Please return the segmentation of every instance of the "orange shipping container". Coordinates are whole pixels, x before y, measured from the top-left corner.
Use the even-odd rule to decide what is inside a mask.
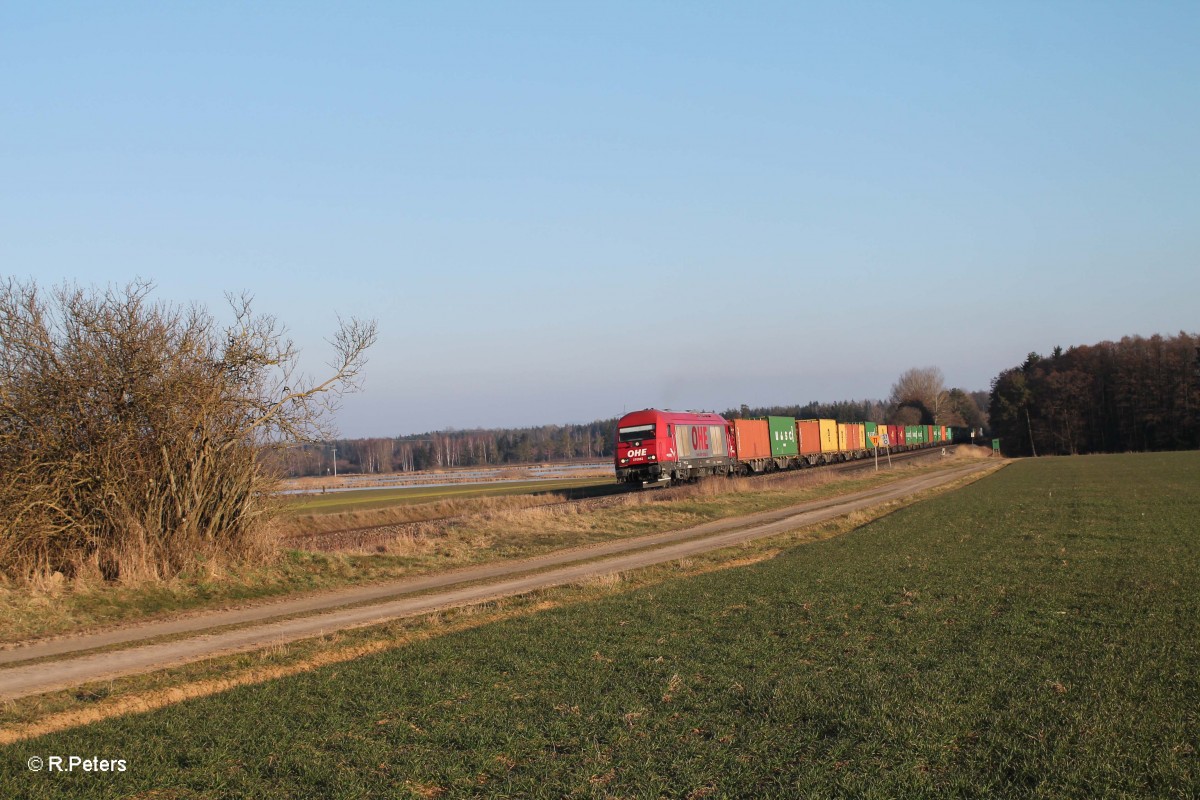
[[[820,426],[818,420],[797,420],[796,424],[800,455],[807,455],[819,454],[821,450]]]
[[[817,422],[819,426],[820,444],[821,452],[826,453],[838,452],[838,425],[836,421],[831,419],[820,419],[816,420],[803,420],[806,422]]]
[[[839,446],[842,451],[855,451],[865,449],[864,441],[865,441],[864,425],[861,423],[845,423],[838,425],[839,439]]]
[[[851,449],[856,450],[863,450],[870,446],[865,433],[865,425],[862,423],[852,423],[848,425],[850,434],[850,439]]]
[[[743,420],[739,419],[733,421],[736,451],[738,459],[743,461],[771,457],[771,452],[768,424],[767,420]]]

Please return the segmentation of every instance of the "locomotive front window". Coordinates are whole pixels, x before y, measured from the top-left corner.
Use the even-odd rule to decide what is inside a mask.
[[[623,428],[619,428],[618,433],[620,442],[628,442],[654,438],[654,424],[635,426]]]

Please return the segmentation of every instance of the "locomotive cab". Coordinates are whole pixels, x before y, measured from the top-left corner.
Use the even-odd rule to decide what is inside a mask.
[[[726,421],[715,413],[665,412],[653,408],[627,414],[619,420],[616,439],[615,470],[618,481],[653,486],[675,481],[693,480],[706,475],[727,474],[733,459],[732,441],[728,434]]]
[[[624,424],[618,428],[616,453],[617,471],[619,479],[631,482],[653,483],[669,480],[669,476],[664,478],[659,458],[666,450],[659,440],[660,436],[669,441],[672,434],[669,430],[672,426],[657,420],[653,420],[637,424]],[[637,423],[636,419],[622,422]]]

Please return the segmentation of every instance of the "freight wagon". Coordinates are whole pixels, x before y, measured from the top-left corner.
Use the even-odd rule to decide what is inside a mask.
[[[896,452],[952,442],[967,439],[967,429],[924,425],[904,426],[863,423],[840,423],[830,419],[795,420],[789,417],[727,420],[713,413],[674,412],[649,409],[624,415],[618,423],[615,463],[618,481],[648,486],[687,481],[710,475],[747,474],[799,468],[870,457],[876,441]]]
[[[745,472],[764,472],[772,461],[769,426],[767,420],[749,419],[738,419],[731,422],[734,436],[734,451]]]

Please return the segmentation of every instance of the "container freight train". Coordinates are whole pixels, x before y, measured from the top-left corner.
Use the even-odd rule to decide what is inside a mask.
[[[870,423],[840,423],[830,419],[797,420],[789,417],[768,416],[764,419],[726,419],[714,413],[673,412],[649,409],[624,415],[618,423],[615,463],[618,481],[648,485],[687,481],[710,475],[740,475],[801,468],[870,457],[876,447],[899,451],[939,446],[961,440],[969,430],[933,425],[901,426]]]

